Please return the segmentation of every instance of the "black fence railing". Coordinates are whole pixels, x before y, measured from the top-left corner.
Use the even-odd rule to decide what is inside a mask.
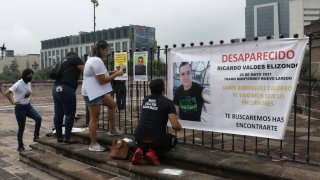
[[[285,138],[282,140],[277,140],[266,138],[239,135],[195,130],[193,129],[184,129],[179,132],[173,132],[168,127],[168,131],[175,134],[178,138],[180,142],[192,145],[201,146],[205,148],[251,154],[257,156],[261,156],[278,160],[287,160],[306,163],[319,166],[320,164],[320,137],[319,133],[320,129],[320,106],[313,105],[313,99],[318,97],[313,94],[320,94],[318,89],[313,87],[317,81],[311,77],[311,63],[309,63],[309,67],[307,67],[309,74],[300,77],[300,79],[294,100]],[[133,66],[133,52],[131,49],[128,53],[128,63],[129,75],[126,84],[126,105],[124,111],[117,111],[118,123],[119,129],[123,130],[128,134],[132,134],[139,121],[142,101],[145,96],[149,94],[148,86],[148,82],[134,81],[132,72]],[[167,71],[166,67],[167,61],[167,54],[169,47],[165,45],[165,48],[147,49],[149,55],[148,64],[148,76],[149,80],[156,78],[161,78],[168,82]],[[106,129],[108,128],[106,109],[102,107],[102,121],[99,126]],[[114,52],[108,56],[106,64],[108,70],[113,69],[114,63]],[[311,54],[313,39],[320,37],[319,34],[309,34],[309,48],[310,60],[312,63]],[[195,46],[194,42],[189,44],[191,47]],[[211,40],[208,45],[215,45]],[[230,43],[236,43],[235,40],[231,40]],[[266,39],[273,39],[269,35]],[[247,42],[243,38],[242,43]],[[205,45],[201,41],[200,46]],[[173,48],[178,47],[174,43]],[[181,47],[185,47],[185,44],[181,44]],[[145,49],[137,50],[135,51],[144,51]],[[218,43],[223,44],[222,40]],[[258,40],[258,37],[253,40]]]

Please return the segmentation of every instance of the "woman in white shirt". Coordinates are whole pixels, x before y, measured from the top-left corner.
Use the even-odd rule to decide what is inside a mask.
[[[106,149],[100,145],[97,141],[97,134],[96,127],[99,120],[100,111],[101,105],[108,106],[108,117],[110,125],[109,135],[119,135],[123,133],[116,130],[115,125],[115,116],[116,104],[112,97],[107,94],[112,90],[110,82],[115,78],[123,75],[123,70],[117,71],[110,75],[109,74],[102,60],[108,57],[108,44],[104,41],[99,41],[93,49],[92,56],[88,58],[85,64],[83,75],[83,79],[82,94],[86,103],[88,107],[90,117],[89,128],[89,132],[91,140],[91,143],[89,147],[89,151],[103,151]]]
[[[35,122],[34,138],[33,141],[38,141],[39,137],[39,135],[42,119],[38,112],[36,111],[30,103],[30,98],[32,90],[31,89],[31,84],[32,78],[34,74],[33,70],[29,69],[25,69],[22,73],[22,79],[19,80],[4,93],[6,94],[4,94],[12,105],[15,105],[15,114],[18,125],[18,131],[17,135],[18,143],[18,151],[23,151],[24,149],[23,138],[24,128],[25,130],[26,117],[28,117],[34,120]]]

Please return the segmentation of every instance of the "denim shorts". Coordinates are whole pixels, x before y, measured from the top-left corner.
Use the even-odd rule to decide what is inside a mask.
[[[90,101],[88,97],[89,96],[83,96],[84,100],[86,105],[90,106],[91,105],[102,105],[103,103],[102,104],[102,100],[104,96],[105,95],[98,97]]]

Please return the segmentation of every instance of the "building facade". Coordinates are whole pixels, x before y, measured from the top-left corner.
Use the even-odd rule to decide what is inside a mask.
[[[245,25],[246,39],[251,40],[255,37],[264,37],[270,35],[276,38],[282,35],[285,37],[292,37],[295,33],[299,34],[299,37],[304,37],[304,26],[310,24],[311,21],[319,19],[320,15],[320,0],[246,0],[245,16],[246,20]]]
[[[39,54],[35,54],[21,55],[17,56],[13,55],[13,51],[11,50],[7,50],[9,53],[6,52],[6,56],[3,57],[3,59],[0,59],[0,73],[1,73],[6,69],[13,71],[13,70],[18,69],[21,73],[24,69],[28,68],[32,69],[36,72],[39,69],[40,65],[40,56]]]
[[[90,54],[95,42],[100,40],[104,40],[108,42],[110,46],[110,51],[119,52],[127,51],[131,49],[135,50],[136,49],[148,48],[150,47],[157,48],[157,43],[155,37],[155,28],[151,27],[132,25],[128,25],[130,26],[125,26],[116,28],[106,29],[100,31],[92,32],[81,32],[80,31],[78,35],[74,35],[41,41],[40,64],[41,69],[49,67],[53,65],[57,61],[59,61],[64,58],[68,51],[74,51],[78,52],[79,56],[83,59],[85,54]]]

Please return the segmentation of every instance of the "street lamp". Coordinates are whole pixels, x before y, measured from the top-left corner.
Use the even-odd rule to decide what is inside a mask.
[[[1,48],[1,59],[3,59],[4,53],[5,49],[6,51],[5,43],[3,43],[3,46]]]
[[[95,8],[98,7],[99,4],[97,0],[91,0],[92,4],[93,2],[94,14],[94,30],[93,41],[95,46],[96,36],[95,30],[96,24],[95,20],[96,20],[95,12]]]
[[[36,71],[39,65],[37,62],[34,62],[32,65],[32,67],[36,73]]]

